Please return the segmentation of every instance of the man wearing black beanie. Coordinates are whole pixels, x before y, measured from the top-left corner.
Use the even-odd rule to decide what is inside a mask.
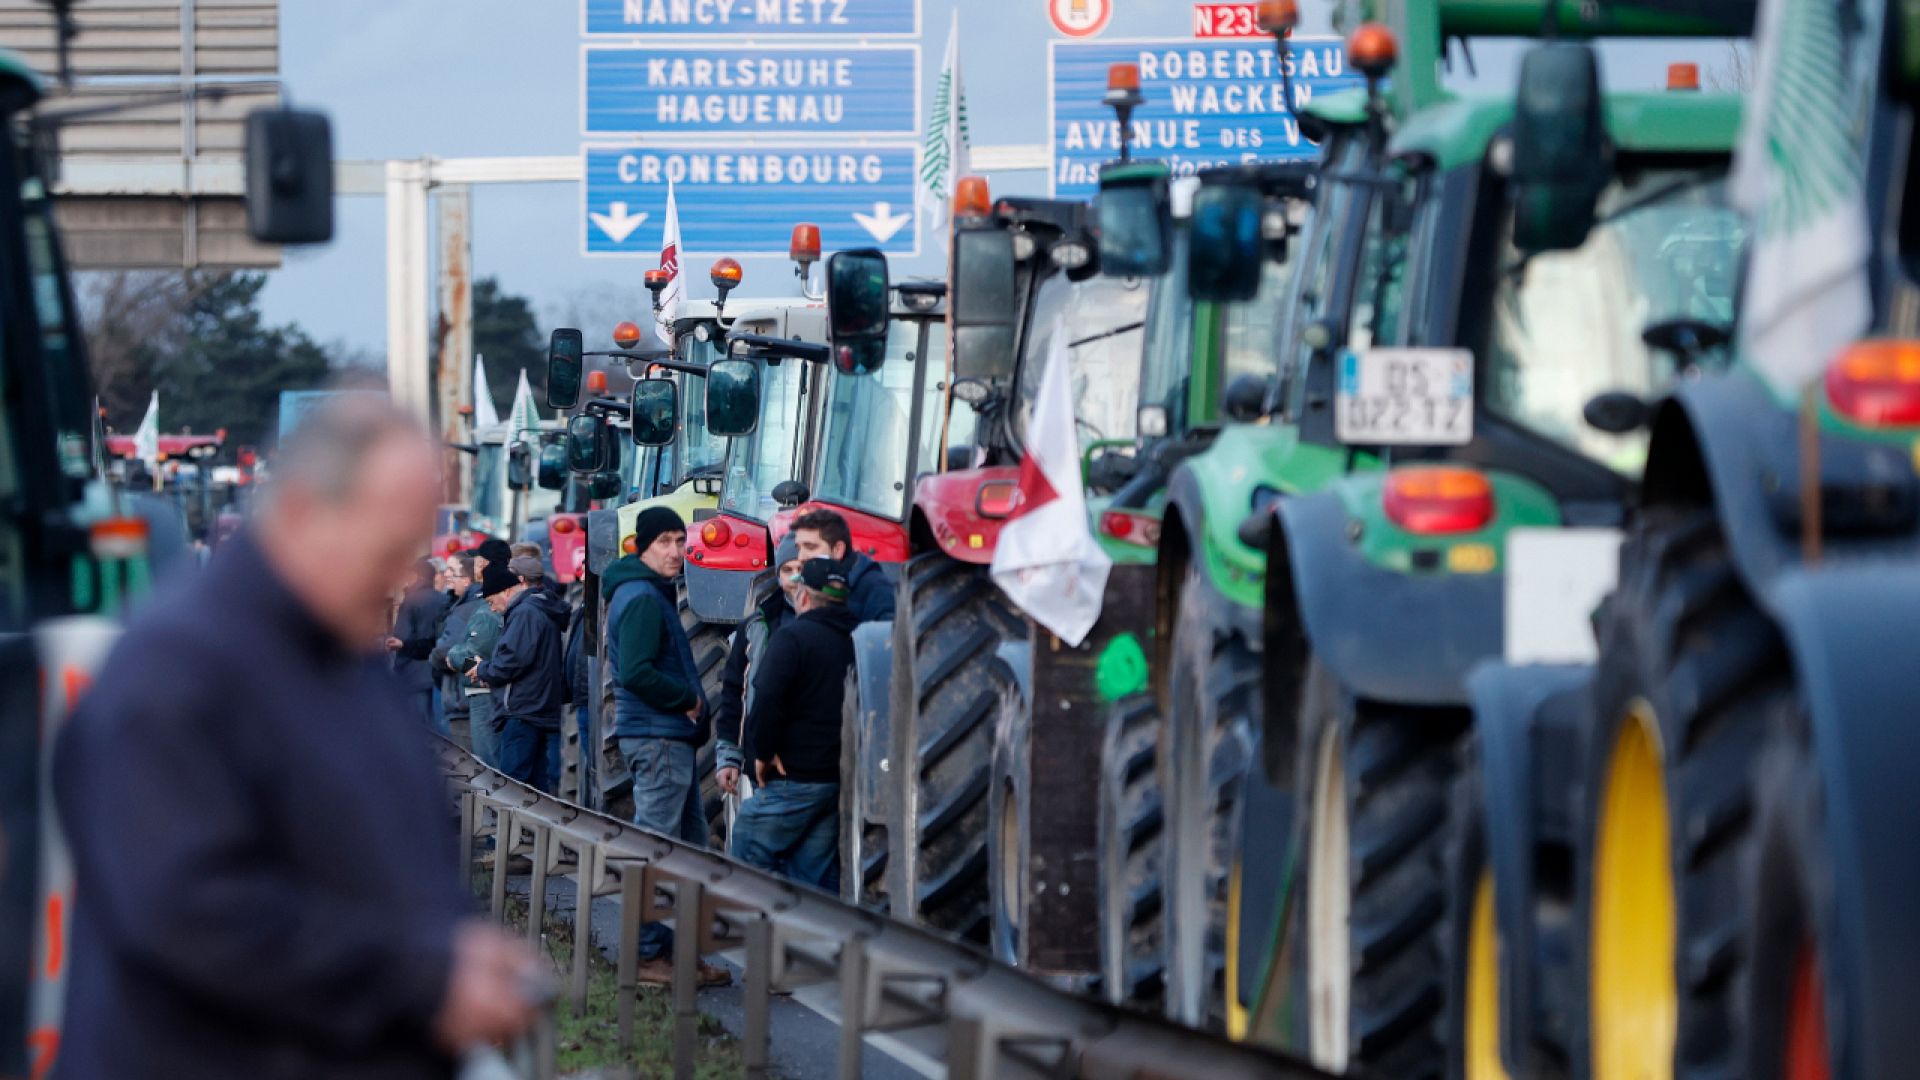
[[[656,505],[641,512],[635,520],[633,552],[613,562],[601,577],[607,612],[607,665],[613,684],[615,736],[632,776],[637,826],[702,847],[709,839],[698,786],[696,751],[708,739],[708,709],[687,636],[678,615],[676,580],[683,570],[686,526],[674,510]],[[645,983],[665,984],[671,981],[672,930],[656,922],[642,927],[638,978]],[[701,985],[725,985],[731,978],[724,969],[700,965]]]
[[[511,546],[505,541],[498,538],[489,538],[475,548],[474,553],[480,563],[475,572],[483,574],[487,565],[497,565],[505,569],[512,557]]]

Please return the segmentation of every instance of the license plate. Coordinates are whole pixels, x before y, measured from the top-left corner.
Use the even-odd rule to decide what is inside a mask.
[[[1336,436],[1341,442],[1362,445],[1460,445],[1472,438],[1473,362],[1471,351],[1462,349],[1381,348],[1343,354],[1336,403]]]

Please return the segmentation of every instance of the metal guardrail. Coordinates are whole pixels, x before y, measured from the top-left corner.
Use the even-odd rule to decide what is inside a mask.
[[[564,993],[577,1016],[586,1009],[593,898],[619,896],[618,1025],[621,1046],[632,1044],[640,927],[652,921],[699,929],[675,934],[672,983],[675,1077],[692,1078],[698,1053],[697,964],[702,954],[744,948],[745,1006],[744,1061],[748,1078],[768,1077],[771,995],[813,985],[837,982],[840,1008],[839,1078],[854,1080],[861,1075],[861,1045],[866,1034],[932,1027],[944,1028],[948,1076],[957,1080],[1017,1077],[1220,1080],[1330,1077],[1297,1059],[1184,1028],[1153,1017],[1065,992],[993,961],[963,943],[859,909],[821,893],[539,792],[492,770],[449,741],[440,752],[459,804],[465,881],[473,885],[475,840],[493,836],[492,913],[503,917],[509,862],[525,854],[532,864],[527,933],[538,941],[549,879],[570,877],[577,886],[572,970]],[[539,1073],[551,1076],[549,1058]]]

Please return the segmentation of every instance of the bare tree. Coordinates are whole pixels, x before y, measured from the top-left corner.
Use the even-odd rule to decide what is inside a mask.
[[[1704,77],[1707,88],[1718,92],[1744,94],[1752,91],[1754,78],[1750,45],[1744,42],[1728,41],[1720,63],[1709,68]]]
[[[93,378],[111,418],[139,417],[143,412],[154,381],[149,365],[151,356],[175,353],[190,325],[184,317],[194,300],[214,279],[214,275],[175,271],[117,271],[86,275],[77,289]]]
[[[612,331],[620,321],[638,322],[645,331],[652,326],[651,297],[637,281],[630,285],[603,283],[585,287],[549,305],[542,314],[551,320],[547,330],[557,327],[569,327],[581,329],[590,348],[610,348]]]

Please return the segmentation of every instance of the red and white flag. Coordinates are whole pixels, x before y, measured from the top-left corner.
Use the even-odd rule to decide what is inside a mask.
[[[1019,478],[1020,500],[1012,518],[1001,531],[990,570],[995,583],[1034,620],[1073,647],[1082,643],[1100,616],[1111,560],[1092,535],[1083,489],[1066,327],[1056,325],[1032,416]]]
[[[670,177],[664,220],[659,266],[669,273],[668,283],[661,293],[661,309],[655,332],[668,347],[673,345],[671,327],[686,291],[684,278],[680,271],[681,235],[673,183]]]

